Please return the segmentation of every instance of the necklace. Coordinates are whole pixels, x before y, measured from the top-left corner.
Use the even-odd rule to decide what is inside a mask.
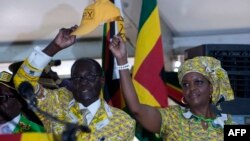
[[[209,123],[210,123],[215,119],[211,118],[206,118],[205,116],[193,115],[195,114],[191,115],[194,116],[198,121],[202,121],[208,124]]]
[[[209,126],[210,123],[211,125],[214,120],[213,118],[207,118],[204,116],[193,115],[195,114],[191,115],[196,118],[195,119],[198,121],[196,122],[200,122],[203,128],[203,129],[207,129]]]

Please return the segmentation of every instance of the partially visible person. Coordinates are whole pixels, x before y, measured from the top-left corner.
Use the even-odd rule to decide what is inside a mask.
[[[17,90],[22,82],[27,81],[33,85],[36,93],[39,108],[61,120],[82,125],[88,125],[91,130],[91,133],[86,133],[80,131],[76,133],[78,140],[94,141],[99,140],[108,140],[116,141],[120,140],[127,141],[133,140],[135,128],[135,121],[127,114],[122,110],[109,106],[100,96],[104,81],[102,69],[99,63],[93,59],[87,58],[80,58],[75,61],[71,69],[71,79],[73,86],[72,92],[63,87],[58,89],[53,90],[47,89],[40,85],[39,86],[38,80],[41,73],[52,57],[58,52],[74,44],[76,37],[70,34],[78,27],[74,26],[68,29],[62,28],[52,42],[45,48],[43,50],[36,48],[28,58],[24,62],[15,76],[15,85]],[[66,129],[65,125],[41,116],[41,119],[44,124],[47,131],[60,135]]]
[[[223,130],[225,124],[233,124],[231,116],[226,114],[220,113],[219,108],[215,106],[221,101],[234,99],[234,95],[226,71],[220,66],[220,61],[212,57],[198,57],[185,61],[179,70],[178,74],[179,82],[183,90],[183,101],[186,105],[185,107],[177,106],[170,106],[166,108],[156,108],[146,105],[140,103],[130,76],[128,68],[127,50],[120,36],[116,36],[110,44],[110,49],[117,60],[120,76],[124,97],[129,109],[136,120],[146,129],[151,132],[160,133],[164,140],[195,140],[199,141],[210,140],[223,140]]]
[[[39,79],[39,83],[43,85],[45,88],[56,89],[62,87],[64,87],[71,91],[73,89],[73,85],[70,80],[69,78],[60,78],[57,72],[53,71],[52,68],[54,65],[55,67],[61,65],[61,60],[51,60],[45,68],[42,73]]]
[[[45,132],[44,128],[40,125],[34,122],[27,118],[24,111],[23,112],[24,104],[21,98],[18,94],[14,87],[13,83],[11,83],[12,77],[13,76],[9,73],[4,71],[0,73],[0,134],[10,134],[14,133],[33,132]]]
[[[69,90],[72,90],[73,87],[71,81],[69,79],[65,78],[60,78],[57,72],[53,71],[51,67],[55,66],[59,66],[61,63],[61,61],[59,60],[51,60],[45,68],[42,73],[39,79],[39,83],[44,87],[50,89],[56,89],[61,87],[65,87]],[[10,63],[9,70],[14,74],[16,74],[17,70],[19,69],[23,62],[24,61],[18,61],[20,62],[15,62],[11,64]]]

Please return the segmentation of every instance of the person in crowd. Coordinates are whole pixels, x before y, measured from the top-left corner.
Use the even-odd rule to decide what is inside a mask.
[[[63,87],[58,89],[52,90],[44,88],[38,84],[38,80],[41,73],[44,68],[56,53],[70,46],[75,43],[76,36],[70,34],[76,30],[77,26],[72,26],[70,29],[62,28],[52,42],[44,49],[36,48],[34,50],[31,54],[24,62],[15,76],[14,81],[17,89],[21,86],[24,81],[29,81],[34,88],[38,103],[38,107],[61,120],[82,125],[88,125],[91,131],[90,133],[78,131],[76,133],[77,139],[82,140],[122,140],[134,140],[135,120],[123,111],[110,106],[100,97],[102,86],[103,88],[104,79],[102,69],[99,63],[93,59],[87,58],[80,58],[75,61],[71,69],[71,80],[74,87],[73,88],[72,92]],[[41,115],[41,119],[47,131],[59,135],[65,131],[65,125],[52,120]]]
[[[123,41],[119,36],[115,36],[110,44],[110,49],[117,60],[120,76],[121,83],[125,100],[132,115],[140,124],[150,132],[159,133],[164,140],[197,140],[201,141],[208,140],[223,140],[223,129],[225,124],[234,124],[230,115],[221,113],[218,106],[216,107],[219,101],[227,100],[231,100],[234,98],[232,88],[231,88],[227,73],[220,65],[220,61],[212,57],[201,56],[185,61],[179,70],[178,75],[179,82],[182,87],[183,93],[183,103],[185,103],[184,107],[177,105],[164,108],[157,108],[146,105],[140,104],[133,83],[132,83],[128,67],[127,51]]]
[[[55,66],[59,66],[61,64],[61,60],[51,60],[45,68],[42,73],[39,79],[39,83],[44,87],[50,89],[56,89],[61,87],[65,87],[69,90],[72,90],[72,84],[70,80],[66,78],[60,78],[57,72],[53,71],[51,67]],[[13,74],[17,74],[16,73],[20,67],[22,65],[23,61],[18,61],[20,62],[15,62],[9,65],[9,69]]]
[[[57,72],[53,71],[51,67],[54,66],[59,66],[61,64],[61,60],[51,60],[50,62],[45,68],[39,79],[39,83],[41,83],[44,87],[47,83],[47,88],[56,89],[56,88],[65,87],[69,90],[71,91],[73,88],[73,86],[71,82],[68,78],[60,78]]]
[[[19,96],[14,86],[11,82],[12,75],[10,73],[3,71],[4,72],[0,72],[0,134],[10,134],[14,133],[33,132],[45,132],[44,128],[40,125],[37,123],[30,120],[27,116],[30,116],[32,112],[30,110],[28,114],[30,115],[24,114],[28,112],[26,109],[24,112],[24,100],[20,97]]]

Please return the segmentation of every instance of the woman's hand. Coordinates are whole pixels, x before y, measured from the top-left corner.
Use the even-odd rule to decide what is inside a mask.
[[[113,54],[116,59],[117,59],[118,65],[122,65],[127,63],[127,50],[124,43],[122,38],[118,35],[116,36],[114,36],[114,37],[110,43],[109,48]]]

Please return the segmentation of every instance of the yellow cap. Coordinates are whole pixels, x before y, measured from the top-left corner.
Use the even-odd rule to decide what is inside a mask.
[[[80,26],[71,34],[74,35],[82,35],[87,34],[94,30],[100,23],[110,22],[115,20],[119,20],[120,15],[120,11],[113,3],[108,0],[99,0],[94,3],[86,7],[83,13],[83,14]]]

